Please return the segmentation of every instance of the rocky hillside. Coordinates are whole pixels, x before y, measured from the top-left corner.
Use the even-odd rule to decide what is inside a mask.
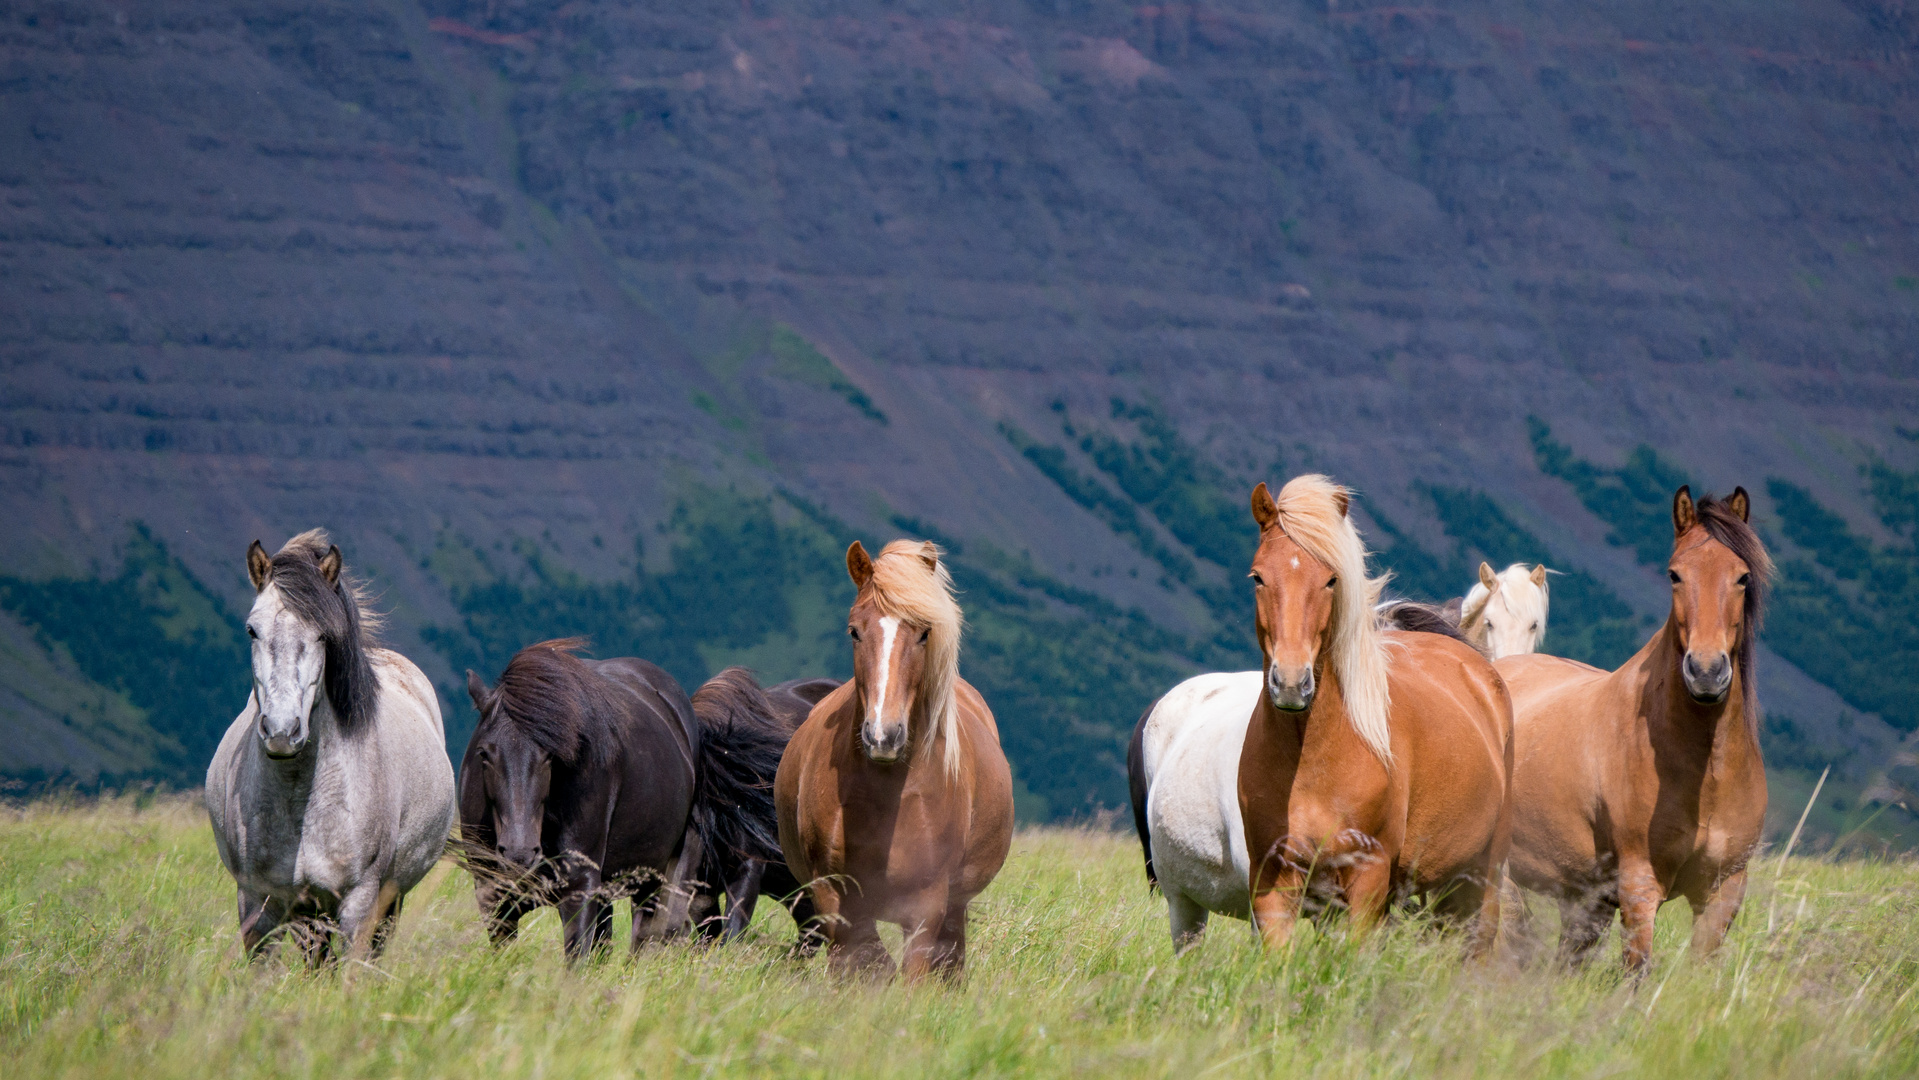
[[[1749,489],[1791,573],[1766,664],[1783,804],[1835,759],[1845,786],[1829,826],[1841,830],[1912,727],[1912,515],[1900,507],[1919,457],[1919,109],[1914,108],[1919,19],[1898,3],[1353,5],[843,4],[386,3],[25,1],[0,16],[0,500],[13,524],[0,532],[0,715],[23,732],[0,766],[22,776],[190,776],[246,682],[166,691],[183,663],[241,664],[220,638],[245,603],[243,546],[326,523],[394,611],[393,638],[451,692],[464,665],[496,671],[517,643],[574,630],[661,656],[687,681],[742,658],[774,677],[838,666],[839,551],[852,536],[937,535],[954,547],[976,631],[968,670],[999,702],[1030,814],[1067,814],[1116,799],[1117,734],[1180,673],[1247,660],[1243,501],[1251,482],[1320,468],[1359,488],[1367,533],[1413,593],[1462,590],[1479,558],[1546,558],[1564,570],[1553,648],[1612,662],[1646,633],[1664,601],[1655,546],[1669,481]],[[461,738],[471,709],[448,692],[450,737]]]

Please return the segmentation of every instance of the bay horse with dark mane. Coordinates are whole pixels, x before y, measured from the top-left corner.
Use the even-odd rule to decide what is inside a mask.
[[[876,560],[856,541],[847,552],[847,568],[858,590],[847,628],[853,641],[855,678],[821,701],[791,740],[778,771],[776,794],[781,844],[793,873],[810,884],[834,971],[890,972],[894,965],[876,931],[877,921],[896,923],[905,935],[901,967],[909,980],[936,973],[955,979],[963,972],[968,904],[992,881],[1008,855],[1013,821],[1011,777],[992,714],[977,691],[957,675],[962,617],[937,545],[900,540],[889,543]]]
[[[633,901],[632,947],[683,932],[703,873],[733,871],[741,861],[779,857],[766,789],[788,730],[771,715],[756,685],[749,696],[730,685],[727,723],[707,730],[681,686],[661,668],[640,659],[584,660],[574,655],[585,642],[561,638],[520,649],[491,690],[470,670],[467,684],[480,718],[463,760],[460,782],[462,836],[480,907],[496,942],[512,937],[523,915],[549,902],[559,907],[567,956],[577,959],[603,943],[611,928],[611,901],[625,895]]]
[[[1251,915],[1267,947],[1286,946],[1309,894],[1329,907],[1344,906],[1357,928],[1376,923],[1393,899],[1424,895],[1441,918],[1471,926],[1469,952],[1482,956],[1496,940],[1500,887],[1510,836],[1512,712],[1505,688],[1489,661],[1469,646],[1445,634],[1385,632],[1374,609],[1383,580],[1366,577],[1364,547],[1347,513],[1349,493],[1321,475],[1290,480],[1275,500],[1263,483],[1252,492],[1252,511],[1261,531],[1251,576],[1264,676],[1238,762],[1238,798],[1244,823]]]
[[[1515,831],[1510,873],[1517,884],[1557,900],[1562,913],[1561,955],[1577,963],[1587,958],[1619,915],[1624,927],[1623,963],[1636,972],[1649,964],[1656,909],[1672,896],[1685,896],[1694,913],[1692,948],[1701,956],[1718,947],[1743,900],[1748,860],[1761,835],[1768,794],[1758,736],[1759,712],[1751,664],[1772,562],[1749,522],[1749,498],[1742,487],[1723,501],[1707,496],[1695,504],[1687,486],[1674,496],[1670,614],[1664,626],[1621,668],[1609,673],[1576,661],[1537,654],[1506,657],[1497,664],[1513,694],[1516,720]]]

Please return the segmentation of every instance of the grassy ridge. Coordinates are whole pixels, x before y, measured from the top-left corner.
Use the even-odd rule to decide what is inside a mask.
[[[1766,862],[1725,951],[1706,963],[1683,959],[1683,904],[1661,919],[1656,970],[1636,988],[1604,966],[1576,976],[1543,964],[1461,968],[1453,941],[1404,925],[1360,943],[1310,933],[1288,959],[1265,958],[1251,947],[1244,925],[1225,920],[1198,953],[1174,961],[1166,943],[1161,902],[1143,891],[1135,845],[1110,833],[1057,830],[1021,832],[1008,868],[975,907],[970,976],[960,989],[847,986],[783,955],[792,924],[768,912],[741,946],[701,953],[676,947],[565,969],[550,911],[530,920],[521,941],[497,953],[483,942],[463,875],[444,865],[410,898],[399,936],[379,967],[306,973],[272,961],[250,968],[236,959],[231,889],[196,803],[169,799],[141,809],[129,800],[77,807],[36,804],[0,816],[0,1058],[14,1076],[570,1076],[739,1074],[955,1076],[1066,1073],[1137,1076],[1422,1075],[1910,1076],[1918,1069],[1919,869],[1906,862],[1833,864],[1795,859],[1778,879]]]

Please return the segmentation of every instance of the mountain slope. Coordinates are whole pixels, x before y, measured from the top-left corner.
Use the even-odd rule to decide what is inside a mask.
[[[981,653],[1032,756],[1053,727],[1076,734],[1021,775],[1057,811],[1112,798],[1110,741],[1165,680],[1250,656],[1231,529],[1252,481],[1320,468],[1359,488],[1368,535],[1428,593],[1480,557],[1552,557],[1590,582],[1574,649],[1617,650],[1662,609],[1663,586],[1570,481],[1540,466],[1529,416],[1578,459],[1610,469],[1647,445],[1698,485],[1752,490],[1766,526],[1791,550],[1768,480],[1802,489],[1870,542],[1902,551],[1858,468],[1919,466],[1906,426],[1919,406],[1919,234],[1914,231],[1914,21],[1898,5],[1462,5],[1443,10],[1376,6],[836,5],[329,4],[291,0],[124,11],[107,4],[19,4],[0,28],[0,364],[0,497],[18,525],[0,533],[0,569],[23,581],[112,579],[136,520],[237,613],[243,545],[326,523],[394,607],[396,641],[449,689],[461,664],[499,668],[511,638],[476,632],[490,587],[587,589],[614,635],[637,646],[666,607],[621,607],[683,569],[674,546],[728,488],[809,537],[795,547],[829,562],[793,600],[794,628],[746,645],[701,636],[680,677],[744,655],[763,666],[827,664],[838,548],[908,530],[958,541]],[[1767,687],[1822,753],[1886,758],[1899,733],[1782,662]],[[1069,691],[1071,656],[1021,673],[1048,641],[1113,657],[1112,676]],[[1454,511],[1478,498],[1542,552],[1524,556]],[[512,635],[563,633],[514,617]]]

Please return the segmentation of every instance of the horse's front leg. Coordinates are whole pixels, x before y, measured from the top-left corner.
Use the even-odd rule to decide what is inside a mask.
[[[1249,884],[1252,921],[1266,950],[1280,950],[1290,944],[1305,896],[1309,867],[1293,857],[1284,838],[1274,840],[1253,868]]]
[[[1741,907],[1747,883],[1747,870],[1743,869],[1718,881],[1697,898],[1689,895],[1688,899],[1694,913],[1694,923],[1691,941],[1691,950],[1694,956],[1702,958],[1709,955],[1718,948]]]
[[[1635,975],[1642,974],[1650,964],[1657,910],[1665,895],[1648,861],[1642,858],[1621,857],[1619,865],[1618,901],[1623,931],[1623,963],[1627,970]]]
[[[558,903],[563,929],[565,954],[571,962],[583,958],[603,944],[611,930],[612,910],[604,895],[603,883],[598,868],[594,867],[580,872],[568,882],[567,890]]]
[[[352,959],[364,959],[371,951],[374,936],[381,922],[398,901],[399,889],[396,883],[375,879],[356,884],[342,896],[337,914],[342,936],[346,944],[346,955]]]
[[[1337,875],[1347,906],[1348,923],[1355,935],[1364,935],[1376,927],[1385,917],[1391,898],[1393,858],[1372,836],[1348,830],[1349,835],[1340,836],[1342,850],[1325,859],[1339,864]]]
[[[829,968],[836,976],[865,975],[877,981],[888,979],[894,974],[895,966],[878,934],[874,912],[858,897],[843,897],[829,890],[818,898],[826,931]]]
[[[731,941],[744,934],[751,922],[760,894],[766,866],[762,859],[747,859],[737,876],[725,887],[728,908],[725,924],[724,940]]]
[[[924,890],[921,894],[910,899],[895,901],[895,908],[904,908],[908,914],[900,921],[905,932],[900,969],[901,973],[909,982],[921,981],[946,961],[941,945],[948,916],[948,891],[944,886]],[[962,928],[964,924],[964,908],[962,904],[959,915]]]
[[[635,947],[643,940],[665,940],[686,932],[689,927],[693,902],[699,885],[698,875],[703,859],[703,844],[697,832],[689,825],[683,839],[681,853],[670,869],[659,895],[654,901],[643,933],[636,937]]]
[[[269,897],[251,894],[243,887],[238,890],[239,926],[244,955],[251,959],[256,959],[262,954],[265,942],[283,922],[282,915]]]

